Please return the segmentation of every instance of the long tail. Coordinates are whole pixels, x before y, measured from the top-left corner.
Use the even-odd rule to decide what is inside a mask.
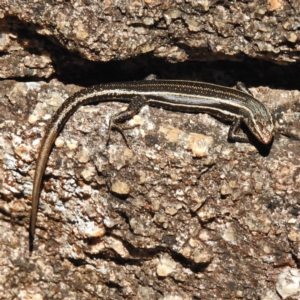
[[[50,152],[51,152],[52,146],[58,134],[57,128],[52,128],[45,133],[45,138],[43,139],[41,148],[37,162],[34,179],[32,197],[32,207],[30,220],[29,235],[29,249],[32,253],[33,248],[35,232],[37,217],[37,211],[39,202],[39,198],[41,189],[41,184],[43,176],[46,166]]]
[[[65,101],[54,114],[51,120],[48,124],[41,145],[40,153],[37,161],[34,179],[32,197],[32,206],[29,231],[29,249],[31,253],[33,251],[35,231],[37,218],[37,213],[42,180],[43,176],[52,147],[59,133],[68,119],[80,106],[91,103],[96,102],[118,101],[125,102],[131,102],[132,97],[136,97],[136,93],[133,89],[129,88],[127,92],[116,94],[117,89],[116,84],[113,83],[84,89],[76,93]],[[136,114],[144,102],[141,103],[137,101],[136,102],[139,106],[133,106],[129,112],[124,112],[126,119],[132,118],[130,114],[133,110]],[[122,121],[121,113],[120,118]]]

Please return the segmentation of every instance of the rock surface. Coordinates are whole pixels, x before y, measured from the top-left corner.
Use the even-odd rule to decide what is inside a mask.
[[[1,24],[0,49],[1,53],[0,112],[0,172],[2,180],[0,188],[0,258],[1,262],[0,299],[265,299],[299,299],[300,234],[299,225],[300,198],[299,147],[300,132],[298,66],[288,63],[299,61],[299,1],[230,1],[222,5],[219,1],[162,1],[158,0],[110,1],[41,1],[37,3],[14,0],[0,2]],[[84,86],[109,81],[140,79],[151,73],[159,74],[161,78],[196,79],[232,86],[237,81],[243,81],[249,86],[255,97],[269,107],[275,117],[277,131],[272,145],[265,147],[253,140],[248,144],[227,142],[228,125],[205,114],[184,114],[145,106],[129,124],[137,126],[127,132],[131,148],[127,148],[118,132],[112,132],[110,143],[106,147],[108,123],[111,116],[127,104],[110,103],[82,107],[70,118],[56,141],[46,168],[39,208],[35,247],[31,257],[28,250],[28,229],[33,177],[41,139],[51,116],[63,101]],[[160,58],[184,63],[170,64]],[[266,60],[287,65],[274,65]],[[260,62],[248,57],[261,58]]]

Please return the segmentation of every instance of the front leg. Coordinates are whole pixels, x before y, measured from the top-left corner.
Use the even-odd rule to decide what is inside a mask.
[[[126,110],[117,113],[110,118],[109,125],[108,133],[107,144],[109,143],[111,130],[114,129],[118,130],[121,134],[128,148],[131,148],[129,144],[128,140],[124,132],[124,130],[130,129],[136,126],[127,126],[123,123],[130,119],[137,114],[146,103],[146,99],[144,96],[140,95],[135,95],[129,104]]]
[[[247,136],[243,133],[240,131],[241,123],[241,119],[239,118],[235,118],[232,123],[229,130],[228,135],[228,139],[235,142],[249,142],[249,140]],[[238,132],[239,131],[241,132]]]

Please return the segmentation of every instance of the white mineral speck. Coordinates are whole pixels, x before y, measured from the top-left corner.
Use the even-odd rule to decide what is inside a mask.
[[[68,141],[67,139],[66,144],[69,150],[73,150],[77,149],[78,145],[78,141],[77,141],[73,139],[69,140]]]
[[[111,191],[117,194],[122,195],[128,195],[130,192],[130,188],[127,183],[116,180],[117,181],[114,181],[111,187]]]
[[[112,237],[107,237],[107,239],[105,239],[105,244],[106,248],[110,248],[114,250],[117,253],[123,258],[129,257],[130,256],[127,250],[124,246],[122,242],[117,239],[116,239]]]
[[[231,224],[227,224],[226,229],[223,234],[222,237],[224,240],[233,244],[237,244],[236,243],[235,231],[232,225]]]
[[[276,285],[276,289],[283,299],[285,299],[291,296],[295,296],[298,292],[298,296],[300,297],[300,271],[296,269],[286,269],[280,274],[279,274]]]
[[[160,276],[165,277],[172,273],[175,269],[176,267],[176,263],[174,260],[167,256],[163,256],[165,257],[161,257],[157,266],[157,274]]]
[[[64,140],[62,138],[58,137],[55,142],[55,146],[58,148],[62,148],[64,144]]]
[[[232,192],[232,191],[229,185],[225,184],[223,184],[221,188],[221,195],[223,196],[227,196],[231,194]]]
[[[83,147],[76,155],[76,159],[77,158],[79,162],[84,163],[88,162],[89,160],[89,150],[87,148]]]
[[[177,295],[166,295],[166,297],[165,295],[163,299],[162,297],[162,300],[183,300],[187,299]]]
[[[191,133],[189,136],[188,140],[189,144],[189,149],[191,149],[193,156],[198,157],[203,157],[208,156],[209,152],[209,148],[212,146],[214,141],[212,137],[203,135],[201,134]]]
[[[81,173],[82,178],[83,177],[85,181],[89,182],[95,177],[96,173],[96,171],[94,166],[90,166],[86,167]]]
[[[101,227],[96,224],[93,222],[86,222],[85,224],[81,226],[82,232],[85,237],[99,237],[97,238],[104,236],[106,232],[106,230],[104,226]]]
[[[41,86],[41,84],[36,82],[29,82],[25,83],[29,91],[30,90],[40,90]]]
[[[195,249],[192,254],[191,257],[191,258],[194,262],[198,264],[201,263],[208,263],[212,261],[213,257],[211,253],[205,250],[201,249]]]
[[[274,292],[269,290],[269,292],[268,290],[264,296],[263,295],[261,299],[264,300],[280,300],[279,295],[278,297],[277,293]]]

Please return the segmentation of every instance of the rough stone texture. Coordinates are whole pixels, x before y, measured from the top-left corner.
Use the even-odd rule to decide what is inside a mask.
[[[4,180],[1,189],[1,260],[3,268],[0,293],[10,299],[18,295],[22,299],[38,293],[42,298],[123,299],[127,297],[142,299],[144,294],[153,299],[198,299],[230,299],[235,298],[252,299],[265,298],[271,293],[288,294],[292,289],[291,299],[299,299],[299,274],[297,270],[300,258],[299,235],[299,140],[277,134],[270,149],[257,148],[251,144],[227,143],[228,126],[207,115],[189,115],[145,107],[140,114],[141,125],[129,132],[132,150],[126,148],[120,135],[115,132],[107,149],[105,145],[109,115],[124,106],[118,103],[83,107],[69,120],[59,138],[48,162],[40,204],[36,244],[33,254],[29,258],[27,237],[34,163],[47,120],[61,102],[79,88],[52,82],[20,83],[6,80],[1,83],[1,111],[3,115],[1,142]],[[283,131],[285,115],[297,117],[297,113],[279,111],[288,103],[298,103],[300,92],[273,91],[267,88],[252,89],[256,96],[277,111],[277,118]],[[206,134],[209,142],[207,153],[200,158],[188,145],[186,135]],[[109,189],[121,183],[127,187],[125,199],[118,191]],[[22,100],[15,104],[13,95],[22,95]],[[273,95],[278,101],[276,105],[269,100]],[[299,117],[294,126],[300,126]]]
[[[159,57],[163,57],[175,62],[191,59],[203,60],[220,58],[233,59],[242,58],[244,55],[257,58],[262,58],[279,62],[294,62],[299,61],[300,37],[300,4],[298,0],[236,1],[198,0],[133,0],[99,1],[95,0],[77,1],[39,1],[5,0],[0,2],[0,17],[17,16],[20,21],[27,24],[40,35],[53,39],[70,51],[79,53],[83,57],[95,61],[109,61],[113,59],[124,59],[150,52]],[[6,32],[1,39],[4,44],[15,37]],[[7,56],[7,61],[14,59],[23,54],[21,48],[13,57]],[[40,57],[41,63],[45,66],[49,64],[49,59]],[[28,48],[25,43],[21,47]]]
[[[300,199],[299,146],[300,134],[298,65],[286,66],[246,59],[240,62],[244,55],[286,63],[299,60],[298,46],[299,1],[270,0],[266,1],[168,1],[39,1],[15,1],[0,2],[2,10],[0,46],[1,55],[0,86],[0,188],[0,299],[165,299],[300,299],[300,234],[299,223]],[[251,144],[227,143],[228,125],[204,114],[184,114],[146,107],[130,124],[139,126],[127,132],[132,149],[128,149],[118,132],[112,134],[110,144],[106,147],[107,129],[109,117],[126,105],[113,103],[82,107],[70,118],[56,142],[47,164],[40,201],[35,248],[30,257],[28,250],[28,228],[33,176],[41,139],[50,116],[64,100],[85,85],[116,80],[140,79],[152,72],[163,78],[199,79],[231,86],[238,80],[245,82],[257,98],[270,108],[276,119],[277,132],[272,145],[264,148],[253,140]],[[232,61],[204,63],[189,62],[174,64],[165,63],[161,57],[173,62],[189,59],[204,60],[228,59]],[[95,63],[87,60],[104,61],[127,58],[124,62]],[[131,57],[150,51],[156,58],[148,54],[136,59]]]

